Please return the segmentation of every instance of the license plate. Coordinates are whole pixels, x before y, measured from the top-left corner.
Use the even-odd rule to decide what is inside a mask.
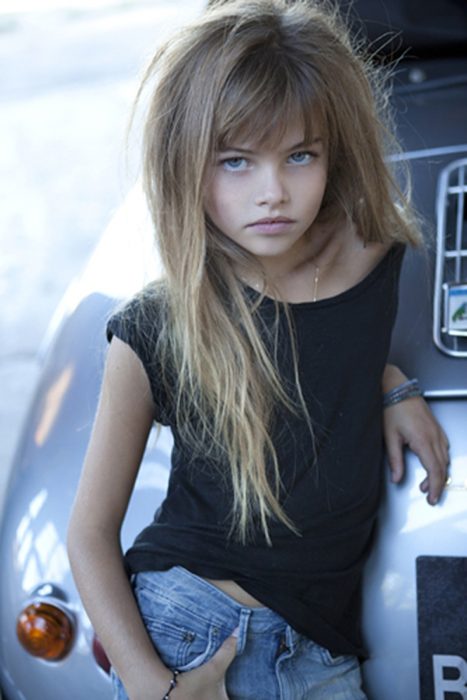
[[[424,700],[467,700],[467,557],[420,556],[416,560],[420,688],[420,698]]]

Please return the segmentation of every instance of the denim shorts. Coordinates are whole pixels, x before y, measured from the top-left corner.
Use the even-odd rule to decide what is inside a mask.
[[[237,654],[226,673],[226,687],[229,700],[366,700],[361,685],[360,664],[355,656],[334,656],[327,650],[291,628],[281,616],[266,607],[245,607],[207,581],[179,566],[166,571],[140,573],[135,576],[133,583],[136,599],[147,630],[161,659],[167,667],[183,672],[196,668],[209,660],[227,637],[238,627]],[[114,700],[128,700],[123,684],[112,670]]]

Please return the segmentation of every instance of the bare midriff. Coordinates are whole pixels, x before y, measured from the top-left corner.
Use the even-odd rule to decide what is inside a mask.
[[[264,607],[264,605],[248,593],[240,586],[232,580],[218,580],[206,579],[207,581],[221,590],[227,595],[232,598],[237,602],[246,607]]]

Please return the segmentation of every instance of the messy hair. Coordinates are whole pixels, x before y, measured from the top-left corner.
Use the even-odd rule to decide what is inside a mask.
[[[271,434],[275,406],[278,402],[303,415],[313,431],[300,388],[295,358],[296,391],[292,400],[278,375],[272,341],[278,322],[268,332],[261,324],[257,306],[245,292],[237,270],[253,269],[261,273],[255,258],[219,231],[204,213],[205,183],[217,151],[238,138],[260,144],[280,138],[291,121],[303,123],[305,141],[311,141],[318,124],[328,156],[328,181],[320,214],[322,218],[344,217],[353,223],[363,241],[417,243],[419,234],[411,219],[409,204],[385,161],[385,155],[396,148],[387,122],[387,95],[375,70],[353,45],[337,12],[317,0],[224,0],[213,3],[201,18],[177,34],[155,54],[140,90],[152,85],[144,136],[144,183],[166,277],[156,289],[164,320],[156,349],[164,366],[172,368],[171,375],[177,377],[175,403],[178,430],[194,451],[230,466],[228,475],[233,493],[232,530],[243,542],[249,535],[253,523],[258,523],[268,540],[271,517],[295,529],[280,504],[281,479]]]

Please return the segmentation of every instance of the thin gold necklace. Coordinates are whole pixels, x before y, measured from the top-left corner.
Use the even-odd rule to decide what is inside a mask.
[[[318,300],[318,293],[319,281],[320,269],[318,265],[315,265],[314,279],[313,284],[313,294],[312,301],[315,302]]]
[[[320,273],[320,267],[314,263],[313,287],[312,288],[312,301],[315,302],[318,300],[319,289]],[[260,291],[262,285],[258,282],[249,282],[245,279],[242,279],[242,282],[248,286],[252,287],[256,291]],[[263,286],[263,292],[267,290]]]

